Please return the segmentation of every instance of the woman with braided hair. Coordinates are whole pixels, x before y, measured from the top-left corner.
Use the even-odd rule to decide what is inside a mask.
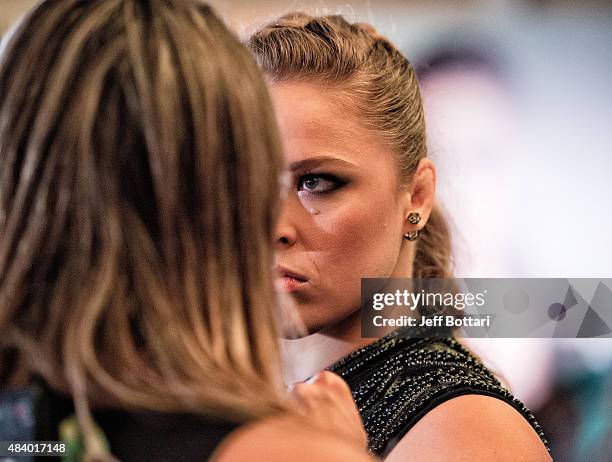
[[[422,460],[457,460],[484,461],[549,460],[545,437],[531,413],[468,351],[449,333],[445,336],[411,335],[411,329],[399,329],[378,340],[360,337],[361,278],[451,278],[450,232],[435,199],[436,168],[427,155],[423,107],[414,68],[396,47],[367,24],[351,24],[340,16],[314,17],[299,12],[281,17],[256,31],[247,42],[269,82],[293,187],[282,209],[276,233],[278,288],[292,296],[306,329],[304,337],[287,341],[287,367],[294,372],[288,379],[297,382],[324,368],[337,372],[349,383],[368,432],[370,451],[391,461]]]

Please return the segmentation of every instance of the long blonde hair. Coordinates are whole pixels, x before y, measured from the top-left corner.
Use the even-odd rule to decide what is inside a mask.
[[[423,106],[416,74],[411,64],[389,40],[378,34],[372,26],[360,23],[352,24],[340,16],[313,16],[303,13],[291,13],[271,22],[253,33],[247,43],[261,68],[272,82],[295,81],[310,81],[334,89],[349,109],[355,110],[365,126],[377,134],[395,153],[401,184],[405,184],[412,178],[420,159],[427,155],[426,136]],[[413,266],[413,278],[451,278],[451,245],[449,229],[441,209],[435,205],[418,241]]]
[[[91,404],[166,411],[194,411],[247,420],[283,409],[275,309],[276,301],[270,271],[272,264],[271,238],[277,213],[282,160],[273,113],[263,78],[249,53],[206,5],[187,0],[47,0],[28,13],[8,37],[0,60],[0,387],[20,386],[39,374],[55,389],[72,394],[80,422],[88,424]]]

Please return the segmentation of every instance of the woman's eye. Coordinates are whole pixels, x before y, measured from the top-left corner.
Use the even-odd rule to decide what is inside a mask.
[[[298,192],[302,191],[316,193],[320,193],[330,191],[338,187],[340,182],[329,175],[322,175],[310,174],[299,177],[297,187]]]

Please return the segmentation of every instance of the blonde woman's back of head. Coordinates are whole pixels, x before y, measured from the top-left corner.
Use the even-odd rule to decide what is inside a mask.
[[[272,110],[263,81],[250,55],[207,6],[189,0],[48,0],[29,12],[6,39],[0,61],[0,383],[3,388],[23,385],[37,374],[53,387],[74,397],[78,418],[87,424],[90,404],[168,411],[181,410],[215,413],[246,419],[280,410],[274,291],[269,273],[272,261],[270,239],[276,216],[281,157]]]

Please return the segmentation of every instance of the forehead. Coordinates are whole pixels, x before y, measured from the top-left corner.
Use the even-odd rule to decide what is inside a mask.
[[[337,90],[328,89],[321,85],[298,82],[284,82],[271,85],[271,92],[287,159],[290,162],[323,154],[345,159],[357,164],[368,164],[373,162],[387,164],[393,160],[390,150],[370,131],[365,126],[347,98],[340,99]]]

